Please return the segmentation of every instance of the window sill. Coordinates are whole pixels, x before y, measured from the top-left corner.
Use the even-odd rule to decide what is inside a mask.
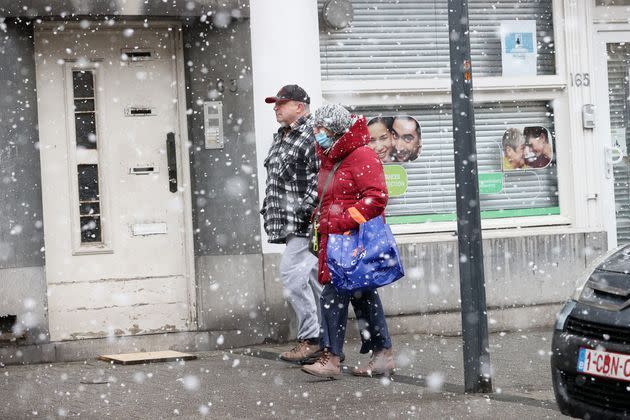
[[[602,229],[588,229],[576,228],[568,226],[557,225],[555,226],[548,226],[543,229],[539,227],[508,228],[484,230],[482,236],[483,240],[508,238],[525,237],[552,235],[558,235],[581,234],[602,232]],[[453,231],[449,232],[433,233],[423,233],[396,235],[396,242],[400,245],[405,244],[447,242],[457,242],[457,237]]]
[[[482,220],[483,238],[492,237],[519,236],[537,234],[544,234],[555,232],[577,231],[577,229],[570,226],[572,222],[569,218],[562,216],[534,216],[530,217],[526,217],[499,219],[492,219]],[[431,222],[418,224],[390,225],[393,233],[401,243],[405,243],[419,241],[424,242],[441,241],[451,239],[456,241],[456,222]],[[415,238],[411,235],[422,235]]]
[[[323,95],[325,99],[337,102],[352,103],[354,98],[378,95],[382,104],[383,96],[393,96],[397,99],[402,96],[429,94],[450,94],[450,78],[432,78],[430,79],[365,80],[322,80]],[[506,91],[513,92],[565,91],[567,85],[565,79],[556,75],[549,76],[503,77],[478,77],[473,80],[475,92],[486,93],[494,93]]]
[[[114,250],[106,244],[99,244],[95,245],[85,245],[74,249],[72,253],[73,256],[87,255],[104,254],[113,254]]]

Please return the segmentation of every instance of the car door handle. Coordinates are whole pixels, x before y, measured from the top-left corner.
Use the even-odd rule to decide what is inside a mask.
[[[169,132],[166,139],[167,161],[168,172],[169,182],[169,188],[170,192],[174,193],[178,191],[177,166],[176,153],[175,136],[173,132]]]

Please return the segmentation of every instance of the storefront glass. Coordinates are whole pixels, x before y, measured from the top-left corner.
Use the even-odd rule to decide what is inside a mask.
[[[475,109],[477,150],[482,216],[488,218],[548,215],[559,214],[558,186],[554,143],[553,110],[550,102],[534,101],[478,104]],[[449,105],[436,106],[364,108],[356,108],[353,112],[366,115],[371,123],[372,144],[384,163],[391,197],[386,211],[394,223],[415,223],[429,221],[455,220],[455,185],[451,114]],[[409,117],[418,121],[420,128],[417,153],[397,153],[397,149],[406,149],[412,142],[414,123],[407,124]],[[384,145],[389,134],[389,153]],[[402,140],[406,133],[410,133],[410,141]],[[544,151],[546,145],[551,152]]]
[[[360,80],[362,90],[355,97],[370,95],[370,106],[348,104],[355,113],[365,115],[370,121],[371,145],[384,163],[390,196],[387,212],[391,223],[414,223],[455,220],[455,185],[450,92],[437,93],[425,81],[434,80],[446,89],[445,81],[450,77],[447,0],[352,0],[352,20],[345,29],[334,29],[323,23],[320,27],[320,48],[322,80],[347,85],[351,92]],[[538,100],[530,94],[525,100],[516,92],[509,95],[510,100],[489,99],[484,103],[476,102],[475,117],[482,218],[560,215],[553,103],[544,92]],[[499,93],[505,88],[493,85],[502,77],[526,78],[529,86],[536,87],[536,81],[556,74],[552,0],[525,0],[500,2],[471,0],[469,6],[473,71],[476,80],[490,77],[483,86]],[[404,83],[395,83],[398,88],[388,89],[384,81],[401,79],[425,82],[414,92],[405,91],[405,103],[426,102],[426,97],[431,96],[432,105],[402,105],[398,91]]]
[[[330,29],[323,24],[320,33],[321,68],[323,80],[442,78],[449,78],[448,0],[352,0],[353,20],[347,28],[340,30]],[[552,10],[552,0],[531,0],[505,1],[471,0],[469,6],[472,59],[476,76],[527,75],[555,75],[555,51]],[[517,68],[509,72],[504,60],[516,60]]]

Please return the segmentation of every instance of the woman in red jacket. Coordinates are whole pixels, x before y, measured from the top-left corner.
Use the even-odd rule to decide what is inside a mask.
[[[390,375],[394,368],[392,347],[381,302],[376,290],[359,292],[352,294],[339,294],[331,282],[331,276],[326,261],[326,250],[328,234],[340,234],[357,228],[362,215],[365,221],[377,217],[382,217],[388,198],[382,164],[375,152],[367,146],[370,136],[365,118],[351,115],[343,106],[331,104],[322,106],[313,115],[317,144],[317,153],[321,161],[318,183],[318,193],[322,202],[319,217],[319,282],[324,285],[321,297],[322,324],[321,331],[321,345],[322,353],[318,361],[302,368],[307,373],[322,377],[336,378],[341,375],[340,359],[344,342],[348,311],[348,304],[352,303],[361,331],[362,342],[361,353],[372,351],[372,358],[366,367],[352,369],[352,373],[358,376]],[[336,170],[325,192],[322,191],[330,172],[338,161],[342,161]]]

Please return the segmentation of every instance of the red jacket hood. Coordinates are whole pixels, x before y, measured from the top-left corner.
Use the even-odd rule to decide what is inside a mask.
[[[353,151],[358,148],[366,145],[369,143],[370,139],[366,118],[362,116],[359,116],[347,132],[333,143],[333,144],[327,154],[324,149],[317,143],[317,154],[322,161],[329,160],[336,162],[344,158]]]

